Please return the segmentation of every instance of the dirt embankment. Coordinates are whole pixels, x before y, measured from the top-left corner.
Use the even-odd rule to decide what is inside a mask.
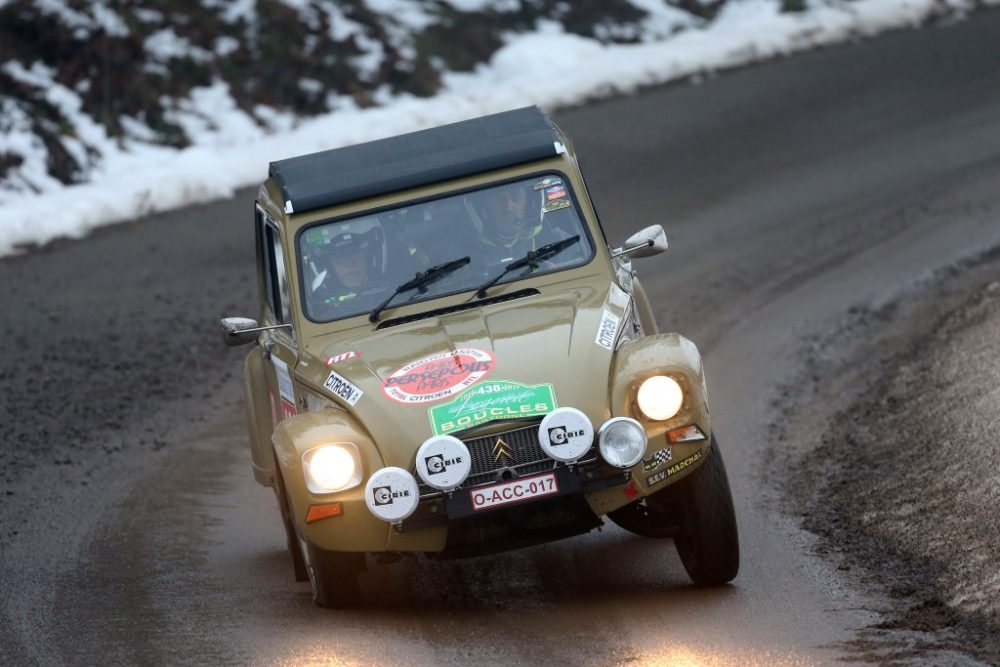
[[[1000,663],[1000,250],[954,270],[923,289],[875,310],[853,309],[848,322],[833,335],[812,341],[804,353],[808,371],[797,386],[786,388],[783,423],[773,426],[778,445],[795,452],[785,471],[789,512],[801,517],[804,526],[820,538],[816,550],[838,561],[840,569],[855,573],[865,585],[887,597],[881,623],[862,632],[852,651],[861,660],[883,663],[924,663],[940,651],[966,653],[993,664]],[[828,424],[824,432],[806,432],[795,417],[820,405]]]

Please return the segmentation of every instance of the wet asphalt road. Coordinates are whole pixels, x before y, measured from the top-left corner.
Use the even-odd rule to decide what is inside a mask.
[[[240,400],[241,350],[225,350],[217,341],[215,321],[220,315],[255,313],[251,229],[252,191],[230,201],[179,211],[103,231],[83,241],[58,243],[27,256],[0,261],[0,328],[7,350],[0,362],[0,652],[1,664],[465,664],[473,662],[607,664],[809,664],[856,658],[849,644],[856,630],[878,620],[879,599],[811,551],[814,539],[776,510],[780,490],[767,475],[774,450],[768,427],[779,415],[779,386],[798,372],[801,341],[839,320],[854,305],[877,304],[906,293],[935,270],[1000,243],[1000,13],[994,11],[955,25],[899,33],[709,78],[699,85],[679,84],[555,114],[573,138],[611,242],[649,223],[664,223],[672,245],[666,256],[636,262],[664,329],[680,331],[697,342],[705,355],[715,427],[723,445],[740,520],[743,566],[733,586],[707,590],[691,588],[670,543],[635,538],[613,526],[583,537],[493,557],[454,562],[406,561],[371,570],[363,581],[367,604],[357,611],[325,611],[312,606],[306,585],[293,582],[273,496],[251,480]],[[932,663],[966,657],[923,656]]]

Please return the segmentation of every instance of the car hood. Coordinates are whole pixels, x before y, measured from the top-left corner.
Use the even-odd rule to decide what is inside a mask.
[[[334,389],[326,394],[357,417],[378,445],[387,465],[410,467],[415,449],[431,435],[456,433],[469,427],[516,416],[537,416],[560,405],[582,409],[598,427],[608,416],[608,378],[615,335],[625,320],[628,296],[614,284],[608,290],[580,287],[551,294],[543,294],[389,327],[375,332],[370,329],[329,344],[318,338],[306,352],[314,361],[300,365],[299,372],[315,384]]]

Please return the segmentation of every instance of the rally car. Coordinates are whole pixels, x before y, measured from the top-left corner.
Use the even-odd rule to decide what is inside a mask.
[[[722,584],[735,578],[739,564],[737,526],[722,455],[712,432],[701,358],[695,344],[675,333],[661,334],[630,260],[661,253],[668,243],[659,224],[639,231],[615,249],[607,243],[568,138],[541,110],[528,107],[371,142],[273,162],[256,198],[255,222],[260,309],[258,318],[229,317],[221,321],[226,344],[254,344],[244,364],[252,470],[257,481],[275,489],[297,579],[310,582],[314,600],[320,606],[347,606],[359,601],[359,575],[372,563],[411,553],[443,558],[474,556],[571,537],[602,526],[604,516],[640,536],[672,537],[688,575],[698,584]]]

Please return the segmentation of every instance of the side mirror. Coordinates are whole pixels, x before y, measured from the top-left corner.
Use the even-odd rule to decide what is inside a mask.
[[[250,318],[240,317],[229,317],[221,319],[220,323],[223,330],[223,341],[226,346],[238,346],[252,342],[257,339],[260,329],[256,320]]]
[[[627,255],[636,258],[648,257],[662,253],[669,247],[666,235],[661,225],[652,225],[641,230],[628,238],[623,246],[612,251],[612,257]]]

